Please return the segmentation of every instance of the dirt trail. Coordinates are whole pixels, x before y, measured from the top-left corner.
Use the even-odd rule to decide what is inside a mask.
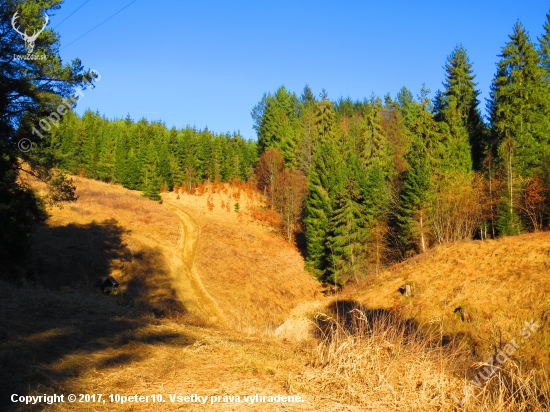
[[[215,301],[206,291],[203,286],[195,266],[194,261],[199,234],[199,227],[197,223],[190,215],[185,212],[171,199],[164,197],[163,204],[177,215],[180,219],[182,227],[182,234],[170,260],[171,270],[173,278],[173,285],[180,300],[189,311],[198,315],[202,318],[209,324],[215,324],[226,327],[227,323],[225,317]]]

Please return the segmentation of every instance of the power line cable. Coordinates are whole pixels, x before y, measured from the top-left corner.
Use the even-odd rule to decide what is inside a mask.
[[[67,17],[54,27],[54,29],[58,27],[69,18],[81,8],[87,3],[90,1],[88,0],[85,1],[85,2],[70,14]]]
[[[103,21],[82,35],[68,44],[59,50],[62,50],[74,43],[94,30],[115,16],[124,10],[137,1],[138,0],[133,0],[133,1]]]

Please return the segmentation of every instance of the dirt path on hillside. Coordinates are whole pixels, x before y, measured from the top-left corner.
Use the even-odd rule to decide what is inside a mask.
[[[215,301],[206,291],[203,286],[196,268],[194,262],[199,233],[199,227],[196,221],[188,214],[181,209],[172,199],[164,198],[163,203],[166,207],[175,213],[180,219],[182,227],[182,234],[170,260],[171,272],[174,279],[173,286],[180,300],[189,311],[198,315],[202,318],[209,324],[215,324],[226,327],[227,323],[225,317]]]

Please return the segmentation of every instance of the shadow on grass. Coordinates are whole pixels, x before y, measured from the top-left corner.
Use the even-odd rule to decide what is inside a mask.
[[[400,327],[405,335],[414,335],[417,331],[417,322],[411,319],[404,320],[386,309],[370,309],[353,300],[336,300],[327,307],[326,313],[318,314],[313,321],[316,323],[316,338],[329,341],[338,333],[342,333],[348,335],[369,335],[375,332],[377,326],[392,327]]]
[[[402,343],[406,344],[413,341],[430,341],[430,346],[458,346],[464,344],[471,348],[472,354],[475,354],[475,348],[472,344],[471,335],[462,332],[455,334],[443,334],[433,326],[428,328],[420,328],[416,320],[404,318],[397,313],[383,308],[368,308],[353,300],[334,300],[327,308],[325,312],[318,314],[314,319],[315,327],[315,337],[328,343],[337,336],[369,336],[373,334],[383,332],[391,329],[403,337]]]
[[[11,395],[67,393],[74,378],[102,369],[123,367],[149,357],[152,345],[187,346],[194,343],[194,339],[173,328],[147,328],[152,323],[160,324],[155,315],[167,313],[168,309],[185,313],[185,308],[175,301],[175,296],[169,284],[166,265],[159,251],[154,249],[131,250],[121,241],[125,231],[114,219],[99,223],[58,227],[42,227],[35,235],[35,259],[29,266],[33,285],[18,287],[4,282],[0,282],[0,410],[20,410],[26,407],[10,402]],[[106,295],[94,286],[124,263],[135,272],[129,273],[126,291],[121,295]],[[37,411],[43,404],[33,406]]]

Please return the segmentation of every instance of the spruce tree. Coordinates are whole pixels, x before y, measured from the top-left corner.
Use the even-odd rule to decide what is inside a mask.
[[[144,167],[144,179],[143,196],[153,200],[160,200],[160,189],[161,183],[159,175],[159,161],[155,146],[153,141],[150,141],[147,147],[146,160]]]
[[[323,99],[315,104],[316,108],[315,123],[317,138],[318,142],[326,142],[334,138],[335,126],[335,115],[332,102],[326,99]]]
[[[134,190],[138,190],[142,189],[143,179],[142,174],[139,163],[134,148],[130,148],[126,161],[124,165],[124,174],[122,179],[122,183],[124,187]]]
[[[332,216],[332,206],[330,180],[332,157],[336,152],[333,147],[327,144],[322,144],[316,150],[313,160],[312,167],[308,176],[308,191],[305,203],[305,208],[306,216],[304,220],[308,254],[306,262],[307,266],[314,276],[321,280],[327,280],[328,255],[327,242],[327,238],[329,230],[329,223]]]
[[[329,233],[327,237],[327,245],[330,253],[329,258],[328,279],[337,284],[343,284],[352,278],[358,279],[357,275],[364,260],[365,244],[368,234],[367,230],[368,218],[360,191],[355,181],[350,179],[341,190],[337,192],[334,209],[329,226]]]
[[[402,232],[401,238],[407,248],[414,247],[421,252],[425,252],[429,246],[431,235],[431,222],[433,203],[433,194],[432,175],[438,173],[442,151],[440,140],[439,128],[433,117],[427,95],[428,91],[424,86],[421,93],[421,104],[416,119],[410,127],[411,133],[411,149],[406,156],[408,167],[403,183],[400,199],[398,222]]]
[[[315,106],[316,100],[309,86],[306,85],[300,97],[299,108],[299,127],[297,135],[296,155],[297,163],[297,169],[307,176],[307,175],[312,163],[313,153],[314,146],[316,142],[315,115]]]
[[[298,135],[298,100],[295,94],[288,92],[283,85],[277,91],[274,96],[266,96],[265,105],[259,127],[258,139],[260,154],[264,151],[270,148],[276,148],[284,155],[286,167],[292,167],[296,165],[296,150]]]
[[[470,156],[477,171],[481,169],[482,161],[487,149],[485,126],[478,108],[479,102],[478,97],[480,93],[476,88],[478,84],[474,82],[475,76],[465,48],[461,46],[457,46],[448,58],[445,67],[445,80],[443,84],[445,88],[440,97],[440,106],[436,109],[442,120],[448,123],[453,139],[462,139],[463,131],[458,129],[465,127],[467,142],[456,141],[455,147],[471,151]],[[461,157],[467,156],[461,153]]]
[[[125,174],[126,160],[127,159],[129,150],[127,144],[127,132],[125,123],[122,121],[117,121],[115,124],[115,135],[113,136],[115,141],[115,148],[114,171],[114,181],[118,183],[123,183],[125,178]]]
[[[158,171],[157,175],[160,181],[164,186],[168,190],[172,190],[174,183],[172,176],[171,166],[170,161],[167,142],[163,140],[157,144],[158,152]]]
[[[543,173],[544,160],[548,158],[550,151],[550,92],[545,71],[541,65],[539,55],[522,25],[517,22],[509,41],[502,50],[501,59],[497,66],[497,71],[491,87],[490,111],[492,130],[492,145],[502,169],[506,183],[506,189],[503,196],[497,223],[500,233],[505,234],[519,233],[521,229],[517,210],[518,194],[521,190],[519,183],[523,178],[529,178]]]
[[[547,78],[550,82],[550,12],[546,16],[546,21],[543,27],[544,28],[544,32],[542,36],[538,38],[539,42],[539,53],[542,67],[545,69]]]

